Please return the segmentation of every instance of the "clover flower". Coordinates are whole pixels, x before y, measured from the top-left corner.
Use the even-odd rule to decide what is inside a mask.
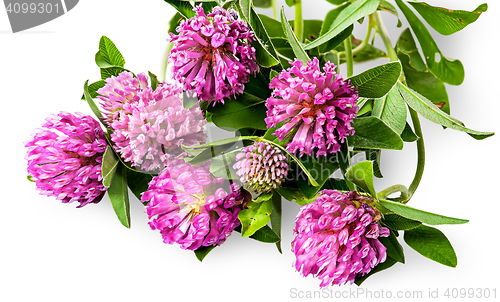
[[[344,81],[340,75],[335,73],[335,65],[329,62],[325,64],[322,72],[319,67],[319,59],[315,58],[305,65],[297,59],[291,63],[292,67],[284,70],[270,82],[270,88],[274,89],[272,95],[267,100],[267,116],[265,120],[268,128],[277,127],[275,134],[281,140],[293,136],[292,140],[287,145],[287,150],[293,153],[300,151],[300,157],[304,154],[312,155],[315,150],[317,157],[336,153],[347,136],[354,134],[354,130],[351,124],[359,109],[356,105],[358,97],[357,89],[351,85],[348,81]]]
[[[100,103],[106,122],[111,123],[117,116],[118,112],[122,111],[129,112],[131,111],[130,103],[140,100],[137,95],[139,91],[148,87],[148,78],[143,74],[138,74],[136,78],[132,72],[125,71],[116,76],[112,76],[109,78],[105,79],[105,86],[97,90],[98,97],[102,102]]]
[[[373,269],[376,265],[385,261],[386,257],[386,247],[379,241],[378,237],[387,237],[390,233],[388,228],[380,226],[378,222],[381,217],[380,211],[370,206],[374,199],[359,195],[354,191],[344,194],[334,190],[322,190],[314,202],[301,207],[295,223],[294,233],[295,237],[292,243],[292,251],[296,255],[295,268],[305,277],[311,274],[321,280],[320,286],[324,287],[333,284],[341,285],[348,282],[353,283],[356,277],[365,275]]]
[[[272,146],[268,143],[264,142],[255,142],[254,144],[244,148],[242,152],[238,153],[236,157],[237,162],[234,164],[233,168],[237,170],[236,174],[241,177],[240,180],[247,188],[258,194],[262,193],[269,192],[273,189],[277,189],[285,180],[289,168],[286,156],[282,154],[280,149]]]
[[[192,166],[181,160],[175,160],[167,165],[165,169],[149,183],[149,188],[142,196],[142,201],[147,202],[146,209],[149,219],[153,218],[149,225],[154,230],[159,230],[165,243],[170,244],[177,243],[184,249],[195,250],[202,246],[214,246],[222,244],[235,228],[240,225],[238,214],[242,207],[241,205],[250,201],[251,195],[234,184],[231,185],[231,193],[227,192],[222,186],[225,181],[221,178],[216,178],[208,171],[210,163],[199,166]]]
[[[111,138],[116,150],[126,162],[130,162],[132,167],[144,171],[158,173],[170,161],[187,156],[181,145],[191,145],[205,142],[207,136],[203,132],[206,121],[198,105],[187,109],[183,108],[182,93],[182,88],[176,85],[165,83],[160,83],[154,91],[152,87],[148,87],[148,77],[140,73],[138,77],[142,83],[134,93],[133,98],[120,97],[125,103],[114,102],[110,107],[119,109],[113,111],[110,127],[113,131]]]
[[[256,63],[255,49],[249,44],[257,39],[246,23],[239,19],[234,9],[227,11],[220,7],[214,7],[211,13],[206,16],[201,5],[194,7],[196,16],[185,21],[183,20],[177,29],[178,35],[171,33],[170,42],[175,43],[170,55],[170,59],[173,64],[173,78],[183,84],[184,91],[194,91],[199,99],[208,101],[212,100],[224,102],[223,99],[228,97],[243,93],[245,83],[249,82],[249,74],[256,74],[259,69]]]
[[[64,203],[79,202],[78,209],[90,203],[98,203],[102,198],[107,188],[102,185],[101,165],[104,152],[107,146],[104,135],[98,121],[89,116],[79,113],[73,114],[61,111],[59,114],[48,117],[42,127],[35,130],[26,145],[28,149],[25,158],[29,164],[27,169],[30,179],[34,181],[41,195],[52,196]]]

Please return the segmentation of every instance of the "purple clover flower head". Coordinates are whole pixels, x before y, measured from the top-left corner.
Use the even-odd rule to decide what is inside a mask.
[[[206,16],[201,5],[194,7],[197,16],[181,21],[180,26],[176,29],[179,35],[171,34],[170,39],[174,46],[170,53],[170,60],[173,64],[173,75],[175,80],[183,84],[184,91],[194,91],[199,100],[211,100],[224,102],[224,98],[243,93],[245,83],[249,82],[249,74],[256,74],[259,70],[256,60],[255,49],[249,44],[257,39],[245,21],[235,18],[236,12],[232,10],[228,11],[220,7],[214,7],[211,13]]]
[[[126,162],[130,162],[132,167],[144,171],[157,173],[164,168],[168,162],[189,155],[182,149],[181,145],[192,145],[206,142],[206,135],[203,131],[206,124],[206,120],[198,105],[187,109],[183,108],[182,95],[182,87],[165,83],[159,84],[155,90],[147,86],[148,80],[146,75],[138,74],[139,82],[143,82],[132,99],[122,105],[123,109],[115,110],[110,126],[113,130],[111,138],[116,150]]]
[[[285,180],[289,168],[286,156],[282,153],[280,149],[273,146],[265,142],[255,142],[254,144],[246,147],[236,157],[237,161],[232,168],[237,169],[236,175],[240,176],[240,180],[248,189],[253,191],[258,194],[262,193],[269,192],[273,189],[277,189]]]
[[[79,202],[78,209],[90,203],[98,203],[102,198],[107,188],[103,186],[102,181],[101,166],[103,155],[107,145],[104,135],[98,121],[89,116],[85,116],[80,113],[73,114],[65,112],[48,117],[42,127],[35,130],[26,145],[27,149],[26,159],[28,163],[28,174],[35,183],[41,195],[52,196],[64,203]]]
[[[357,88],[351,86],[350,82],[342,79],[341,75],[335,73],[335,65],[329,62],[325,64],[322,72],[319,67],[319,59],[315,58],[305,65],[297,59],[289,64],[293,66],[284,70],[270,82],[270,88],[274,89],[271,96],[267,100],[267,116],[265,120],[268,128],[279,126],[274,134],[282,140],[287,136],[293,136],[292,141],[287,144],[287,150],[293,153],[300,151],[300,156],[306,154],[311,156],[316,149],[316,157],[336,153],[347,136],[354,134],[354,130],[351,124],[359,109],[356,105],[358,97]]]
[[[359,195],[354,191],[344,194],[334,190],[322,190],[315,201],[300,208],[295,224],[294,233],[296,237],[292,242],[292,251],[296,255],[295,268],[305,277],[311,274],[321,280],[320,287],[325,287],[331,284],[341,285],[348,282],[352,284],[357,276],[362,276],[368,273],[378,264],[386,261],[386,247],[379,241],[378,237],[389,237],[389,228],[381,227],[378,222],[382,216],[378,210],[370,205],[374,199]]]
[[[148,202],[145,207],[148,215],[152,221],[148,223],[153,230],[159,230],[165,243],[170,244],[177,243],[184,249],[195,250],[202,246],[214,246],[222,244],[235,228],[240,225],[238,214],[242,208],[242,204],[251,201],[251,195],[247,192],[233,184],[229,194],[223,187],[224,179],[215,177],[209,172],[210,162],[199,166],[192,166],[181,160],[176,160],[169,163],[164,170],[149,183],[149,189],[142,196],[142,202]]]
[[[101,100],[101,106],[106,122],[111,123],[117,116],[120,111],[131,112],[130,104],[139,100],[137,93],[148,86],[148,78],[143,74],[139,74],[136,79],[131,72],[124,71],[117,76],[112,76],[109,78],[105,79],[105,86],[97,90],[98,96]]]

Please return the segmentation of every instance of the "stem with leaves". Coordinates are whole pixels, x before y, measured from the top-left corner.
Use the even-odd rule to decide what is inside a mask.
[[[394,185],[390,187],[389,187],[384,190],[379,192],[377,195],[377,199],[384,199],[388,196],[394,193],[400,192],[401,193],[401,197],[403,200],[403,204],[404,202],[405,204],[409,197],[409,193],[407,188],[403,185]]]
[[[412,119],[415,133],[419,138],[417,141],[417,167],[414,178],[412,182],[409,187],[409,196],[408,200],[410,199],[418,187],[422,178],[424,170],[425,162],[425,147],[421,127],[418,115],[416,111],[409,107],[409,111]]]
[[[399,60],[397,55],[393,47],[389,36],[386,28],[381,17],[381,15],[379,11],[378,11],[374,13],[374,17],[377,24],[377,30],[383,41],[389,56],[390,60],[395,62]]]
[[[414,129],[415,133],[419,138],[417,142],[417,166],[415,174],[413,179],[409,187],[408,192],[408,197],[405,202],[409,201],[419,185],[423,175],[425,164],[425,149],[423,137],[420,122],[418,115],[416,111],[409,107],[408,108],[411,116]],[[387,31],[383,22],[380,12],[377,11],[374,15],[377,26],[378,32],[382,39],[384,43],[391,61],[399,61],[397,54],[393,47],[391,42]],[[402,78],[402,82],[406,85],[403,73]]]
[[[351,35],[346,39],[344,40],[344,44],[346,60],[347,70],[347,77],[351,77],[353,74],[353,62],[352,43],[352,35]]]
[[[295,0],[295,11],[294,30],[296,35],[299,41],[302,42],[303,40],[303,26],[302,9],[302,5],[301,0]]]
[[[279,21],[280,20],[278,4],[277,5],[277,0],[271,0],[273,12],[273,15],[274,19]]]
[[[371,36],[374,26],[375,20],[374,22],[373,15],[373,14],[368,16],[369,19],[367,32],[365,37],[361,44],[356,47],[356,48],[352,50],[352,54],[353,56],[358,54],[369,44],[369,40]]]

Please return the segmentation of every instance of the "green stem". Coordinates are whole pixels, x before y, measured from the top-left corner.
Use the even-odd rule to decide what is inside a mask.
[[[393,47],[391,42],[386,28],[381,17],[381,15],[379,11],[378,11],[374,13],[375,20],[377,24],[378,30],[378,32],[382,39],[387,50],[389,57],[391,61],[399,61],[398,57]]]
[[[302,7],[301,0],[295,0],[295,14],[294,27],[295,33],[299,41],[302,42],[303,40],[303,24],[302,11]]]
[[[271,0],[273,12],[274,19],[278,20],[280,19],[279,14],[279,10],[277,2],[277,0]]]
[[[346,39],[344,40],[344,44],[346,60],[347,70],[347,77],[351,77],[353,74],[353,63],[352,44],[352,35],[351,35]]]
[[[400,192],[401,194],[401,198],[403,198],[403,202],[403,203],[407,203],[405,202],[409,197],[409,193],[407,188],[403,185],[394,185],[390,187],[389,187],[384,190],[377,193],[377,199],[384,199],[388,196],[394,193]]]
[[[271,225],[272,229],[278,236],[281,239],[281,235],[282,213],[282,198],[280,194],[275,191],[273,191],[272,201],[273,209],[272,207],[271,218]],[[277,242],[276,241],[276,246],[279,252],[282,253],[281,242],[281,240]]]
[[[419,138],[417,142],[417,166],[414,178],[412,182],[409,187],[409,196],[408,201],[412,197],[419,185],[423,175],[425,163],[425,147],[421,127],[419,118],[417,112],[410,107],[409,110],[412,120],[414,128],[415,133]]]
[[[368,27],[366,35],[364,39],[361,44],[356,47],[356,48],[352,50],[352,54],[353,56],[359,54],[369,43],[369,39],[370,39],[373,28],[372,15],[370,15],[369,18]]]
[[[406,200],[407,203],[411,198],[418,187],[422,178],[424,170],[425,162],[425,149],[423,137],[420,122],[418,115],[416,111],[409,107],[408,107],[414,128],[415,134],[420,138],[417,142],[417,166],[414,178],[411,183],[408,190],[408,197]],[[377,11],[374,15],[377,24],[378,32],[382,39],[384,43],[391,61],[397,61],[399,60],[390,40],[389,36],[382,19],[380,12]],[[404,79],[404,75],[402,72],[401,81],[406,85]]]
[[[173,47],[173,43],[168,43],[168,44],[165,50],[163,58],[161,64],[161,71],[159,75],[158,74],[158,79],[160,82],[164,82],[166,78],[167,69],[168,61],[168,55],[169,55],[171,50]]]

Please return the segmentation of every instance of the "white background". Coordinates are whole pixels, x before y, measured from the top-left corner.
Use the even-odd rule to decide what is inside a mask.
[[[163,244],[159,233],[150,230],[142,207],[135,197],[131,200],[132,229],[125,229],[117,220],[107,197],[99,204],[75,209],[76,204],[62,204],[54,199],[38,195],[34,185],[27,181],[23,142],[48,114],[62,111],[91,113],[85,102],[80,100],[84,80],[99,80],[99,71],[93,62],[99,39],[103,34],[112,39],[125,57],[127,68],[135,72],[150,71],[158,73],[166,42],[168,22],[175,11],[161,0],[136,1],[86,0],[62,17],[27,31],[11,34],[6,12],[0,8],[0,39],[1,157],[4,163],[1,175],[2,200],[0,206],[0,301],[168,301],[210,299],[221,301],[280,301],[290,299],[290,292],[318,290],[318,279],[302,278],[292,267],[293,255],[290,251],[293,221],[299,206],[284,201],[283,254],[279,254],[273,245],[240,238],[237,233],[200,263],[190,251]],[[370,278],[360,287],[380,295],[382,291],[422,291],[425,301],[429,290],[439,289],[440,297],[447,288],[497,288],[497,297],[500,296],[496,273],[500,268],[498,258],[499,184],[498,136],[478,142],[464,133],[443,128],[422,120],[427,152],[427,164],[423,180],[410,205],[415,207],[452,216],[470,219],[470,224],[439,227],[453,244],[459,259],[457,268],[446,267],[421,256],[403,244],[407,261]],[[475,130],[500,131],[497,119],[499,76],[498,49],[500,2],[491,0],[489,10],[475,23],[455,35],[444,37],[430,29],[445,56],[462,59],[467,75],[462,86],[448,88],[453,115]],[[403,151],[382,153],[384,180],[375,180],[379,191],[395,183],[410,184],[414,172],[416,160],[415,144],[406,144]],[[322,18],[333,6],[321,0],[306,0],[304,18]],[[456,1],[431,0],[430,4],[473,11],[483,0]],[[396,19],[391,15],[382,13],[394,43],[402,29],[396,29]],[[332,297],[337,292],[356,290],[356,286],[333,287]],[[356,35],[363,38],[366,25],[357,25]],[[355,74],[368,67],[355,65]],[[293,20],[293,10],[287,10],[288,18]],[[385,58],[368,66],[386,63]]]

